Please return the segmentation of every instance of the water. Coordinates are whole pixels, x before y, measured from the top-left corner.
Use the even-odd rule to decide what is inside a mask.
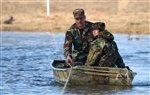
[[[1,55],[0,60],[1,60],[0,67],[0,77],[1,81],[0,86],[0,94],[3,95],[59,95],[64,87],[56,82],[55,81],[52,70],[49,65],[54,59],[64,59],[63,52],[64,33],[58,33],[54,34],[50,33],[44,33],[10,32],[1,32],[1,39],[0,44],[1,42],[0,50]],[[135,40],[138,35],[131,35],[132,40],[128,40],[128,35],[124,34],[114,34],[116,43],[117,42],[121,56],[122,56],[126,65],[130,66],[131,69],[137,73],[132,83],[132,86],[109,86],[105,85],[93,86],[71,86],[65,89],[64,94],[67,95],[150,95],[150,39],[150,35],[139,35],[141,36],[139,40]]]

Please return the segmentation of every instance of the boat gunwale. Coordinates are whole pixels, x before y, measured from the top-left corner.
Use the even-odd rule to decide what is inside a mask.
[[[51,62],[50,66],[52,69],[60,71],[66,71],[71,69],[69,68],[62,68],[64,69],[60,68],[55,68],[52,64]]]
[[[70,68],[55,68],[53,65],[54,61],[61,61],[59,60],[53,60],[53,61],[50,65],[50,66],[53,70],[62,71],[67,71],[71,69],[77,70],[75,69],[82,68],[80,69],[85,68],[98,68],[99,69],[100,68],[105,69],[109,68],[115,70],[116,69],[120,69],[118,70],[123,69],[127,69],[125,68],[120,68],[108,67],[104,67],[90,66],[77,66]],[[127,70],[130,72],[134,74],[135,75],[137,75],[137,73],[133,71]],[[60,60],[63,61],[65,60]]]

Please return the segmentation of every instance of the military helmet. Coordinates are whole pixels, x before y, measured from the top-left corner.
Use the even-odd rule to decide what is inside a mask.
[[[104,31],[105,29],[105,23],[103,22],[95,22],[97,23],[93,23],[91,29],[99,29],[100,31]]]

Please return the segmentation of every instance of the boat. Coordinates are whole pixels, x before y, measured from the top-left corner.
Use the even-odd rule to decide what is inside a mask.
[[[107,67],[89,66],[83,66],[85,65],[79,66],[72,66],[69,68],[68,68],[64,66],[65,62],[65,60],[55,60],[51,63],[50,64],[51,69],[52,67],[54,78],[55,76],[56,81],[60,83],[61,84],[65,85],[67,82],[67,85],[106,85],[132,85],[132,82],[134,78],[137,73],[132,71],[133,70],[129,70],[126,68],[121,68],[111,67]]]

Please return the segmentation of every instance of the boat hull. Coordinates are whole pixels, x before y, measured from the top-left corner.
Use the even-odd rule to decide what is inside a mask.
[[[65,61],[63,60],[54,60],[52,64],[51,62],[51,68],[52,66],[54,76],[59,83],[64,84],[65,84],[67,81],[69,85],[97,85],[101,84],[116,85],[131,85],[135,75],[136,75],[136,73],[125,68],[121,68],[105,67],[89,66],[78,66],[69,68],[65,68],[64,65]]]

